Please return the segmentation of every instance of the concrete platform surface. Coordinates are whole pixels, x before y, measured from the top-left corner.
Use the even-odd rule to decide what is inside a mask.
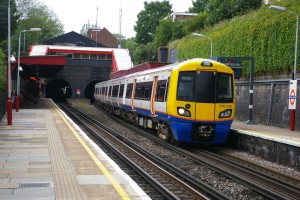
[[[62,112],[56,107],[50,99],[39,99],[38,104],[33,104],[25,109],[20,109],[18,113],[13,110],[13,118],[12,125],[8,127],[6,115],[0,123],[0,200],[17,199],[27,200],[40,199],[38,200],[68,199],[150,199],[139,187],[133,180],[129,177],[96,145]]]

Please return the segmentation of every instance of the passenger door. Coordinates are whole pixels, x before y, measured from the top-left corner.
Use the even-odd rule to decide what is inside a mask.
[[[152,103],[150,105],[151,109],[151,114],[155,116],[155,99],[157,86],[158,76],[155,76],[153,80],[152,89],[150,102]]]

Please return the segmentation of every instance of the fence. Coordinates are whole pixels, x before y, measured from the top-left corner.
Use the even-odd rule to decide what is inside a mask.
[[[7,95],[8,97],[7,93],[2,93],[4,94],[0,94],[0,121],[2,120],[6,112],[7,108]]]

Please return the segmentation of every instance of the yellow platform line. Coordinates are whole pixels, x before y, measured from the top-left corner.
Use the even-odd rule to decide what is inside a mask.
[[[59,109],[57,109],[55,105],[52,102],[52,104],[57,112],[70,129],[74,135],[82,145],[93,160],[100,170],[111,183],[118,193],[122,199],[126,200],[130,200],[131,199],[127,193],[114,177],[113,177],[104,165],[99,161],[97,157],[89,147],[82,139],[70,124],[67,120],[62,114]]]

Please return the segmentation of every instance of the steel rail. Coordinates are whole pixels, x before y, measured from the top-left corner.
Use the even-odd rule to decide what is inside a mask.
[[[272,176],[262,173],[258,171],[242,165],[236,162],[225,159],[215,154],[211,158],[216,157],[213,159],[220,159],[217,161],[230,166],[230,168],[225,168],[221,165],[216,164],[216,162],[209,161],[208,159],[201,159],[196,155],[190,152],[183,149],[178,148],[173,145],[166,143],[157,137],[153,136],[148,133],[133,126],[127,123],[120,119],[110,115],[110,117],[117,121],[123,125],[128,127],[132,130],[134,130],[156,142],[184,156],[190,157],[196,162],[202,165],[204,164],[211,169],[220,173],[242,184],[246,185],[261,194],[272,199],[298,199],[300,195],[300,187],[281,180]],[[250,173],[254,176],[249,179]],[[210,151],[206,151],[206,153],[211,155]],[[241,175],[247,173],[248,177]],[[237,171],[233,171],[234,168]],[[261,182],[255,181],[260,180]]]
[[[159,191],[168,199],[178,199],[178,197],[174,194],[167,188],[158,181],[151,175],[144,170],[139,166],[129,159],[121,152],[115,148],[99,135],[94,132],[96,131],[92,129],[84,122],[80,124],[91,132],[96,134],[96,137],[108,146],[113,151],[119,156],[128,164],[134,169],[152,185]],[[143,162],[147,161],[147,165],[149,165],[153,168],[156,168],[155,171],[159,171],[160,174],[164,173],[164,177],[168,177],[172,182],[178,184],[183,187],[185,191],[194,195],[196,199],[207,199],[207,197],[200,193],[192,187],[188,185],[184,182],[152,162],[148,159],[144,157],[141,153],[135,152],[135,156],[139,156],[143,161]],[[119,134],[115,131],[96,121],[88,116],[73,108],[66,108],[66,106],[61,106],[65,109],[72,109],[72,112],[76,112],[76,114],[93,124],[93,125],[101,128],[108,132],[118,139],[119,141],[118,143],[122,145],[122,147],[132,152],[133,150],[131,147],[135,145],[134,143],[124,144],[124,138]],[[75,118],[75,114],[68,111],[68,113],[73,115]],[[161,179],[161,175],[155,175]],[[218,198],[221,199],[228,199],[226,198]],[[143,153],[146,153],[145,149]]]

